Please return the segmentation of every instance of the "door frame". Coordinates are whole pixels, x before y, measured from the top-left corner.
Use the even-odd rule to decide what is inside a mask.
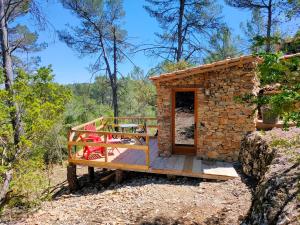
[[[172,154],[189,155],[196,155],[197,151],[197,129],[198,109],[198,103],[197,88],[173,88],[172,91],[172,113],[171,111],[172,119],[172,126],[171,124],[172,130]],[[194,144],[193,146],[183,145],[176,145],[175,142],[175,102],[176,92],[194,92],[194,122],[195,126],[194,127]]]

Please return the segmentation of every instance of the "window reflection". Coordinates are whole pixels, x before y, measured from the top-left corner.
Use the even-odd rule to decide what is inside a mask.
[[[195,122],[194,113],[194,92],[176,92],[175,95],[175,144],[180,145],[194,145],[194,126]]]

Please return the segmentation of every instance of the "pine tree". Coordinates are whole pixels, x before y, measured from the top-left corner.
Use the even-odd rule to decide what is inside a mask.
[[[120,72],[118,69],[118,63],[122,61],[124,58],[128,58],[125,52],[129,45],[126,40],[127,32],[121,28],[122,20],[125,14],[121,0],[87,0],[83,1],[79,0],[61,0],[64,7],[71,10],[80,20],[81,22],[80,26],[68,26],[70,28],[59,32],[60,39],[66,43],[70,47],[79,52],[81,56],[92,55],[98,56],[93,69],[100,71],[105,70],[108,75],[112,92],[112,103],[114,111],[114,116],[118,117],[119,112],[118,105],[118,75]]]
[[[205,63],[208,63],[217,61],[222,60],[228,58],[236,57],[236,56],[240,55],[240,51],[238,49],[239,39],[234,37],[232,37],[232,34],[229,28],[225,27],[224,26],[217,34],[212,36],[209,42],[209,46],[207,50],[208,51],[208,55],[204,60]]]
[[[222,24],[220,15],[221,9],[219,5],[215,4],[215,1],[207,0],[203,1],[187,0],[146,0],[148,4],[145,7],[147,12],[158,21],[162,30],[162,33],[156,33],[157,42],[153,44],[143,46],[142,50],[153,55],[161,57],[164,59],[178,62],[182,60],[187,61],[199,61],[199,56],[204,50],[205,44],[203,40],[210,36],[210,34],[220,28]]]
[[[280,17],[284,17],[287,19],[286,15],[293,9],[293,4],[291,4],[287,1],[277,0],[266,0],[268,1],[262,0],[224,0],[230,6],[242,9],[253,10],[259,11],[264,20],[265,32],[262,36],[257,36],[255,41],[260,42],[259,45],[264,42],[266,52],[272,52],[272,46],[277,40],[274,34],[275,32],[275,27],[282,22]]]

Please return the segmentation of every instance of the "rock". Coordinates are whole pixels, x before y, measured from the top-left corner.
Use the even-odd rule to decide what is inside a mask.
[[[255,132],[250,134],[245,136],[245,137],[242,141],[241,148],[239,156],[239,160],[242,166],[242,169],[245,174],[253,179],[257,180],[258,182],[265,173],[267,171],[268,167],[275,156],[275,149],[268,146],[267,142],[262,137],[258,132]]]
[[[285,136],[287,141],[292,140],[291,134],[296,129],[295,136],[300,136],[300,129],[292,128],[292,131],[285,131],[272,130],[267,135],[263,136],[257,132],[255,132],[245,137],[242,144],[242,148],[239,156],[244,173],[258,182],[254,190],[252,205],[247,216],[242,224],[246,225],[289,224],[296,224],[300,214],[297,199],[300,193],[298,184],[300,175],[300,166],[299,162],[293,158],[293,151],[295,151],[295,146],[287,150],[285,147],[279,146],[275,148],[270,147],[271,143],[279,137],[282,141]]]

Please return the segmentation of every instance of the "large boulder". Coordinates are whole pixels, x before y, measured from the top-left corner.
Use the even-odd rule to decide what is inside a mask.
[[[259,181],[263,177],[272,161],[274,158],[276,153],[276,149],[269,147],[267,142],[259,132],[253,132],[248,135],[242,140],[241,149],[239,156],[239,160],[242,165],[242,169],[245,174],[255,180]]]
[[[293,128],[289,131],[284,131],[277,129],[267,132],[264,135],[259,132],[255,132],[246,136],[243,141],[240,156],[240,160],[244,173],[248,176],[256,180],[257,184],[253,193],[253,200],[248,215],[242,223],[246,225],[267,225],[278,224],[282,225],[287,224],[299,224],[299,189],[299,179],[300,175],[299,154],[300,139],[298,139],[299,143],[297,145],[297,136],[300,137],[300,129]]]

